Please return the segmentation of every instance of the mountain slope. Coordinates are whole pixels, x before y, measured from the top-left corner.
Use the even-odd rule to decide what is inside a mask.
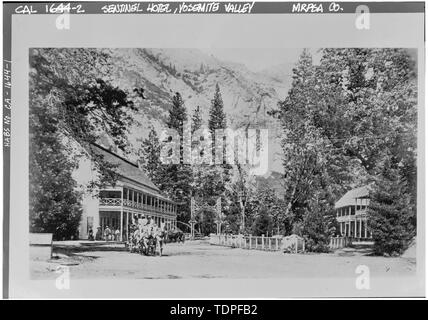
[[[275,138],[277,134],[278,123],[266,113],[277,107],[277,103],[284,98],[289,86],[291,77],[285,76],[289,70],[285,70],[281,73],[278,69],[282,68],[289,69],[287,65],[256,73],[251,71],[242,64],[225,62],[218,59],[197,49],[116,49],[110,50],[115,60],[115,72],[116,84],[125,89],[140,87],[145,89],[144,93],[147,98],[139,108],[137,119],[141,125],[131,129],[131,141],[135,150],[137,146],[136,138],[145,137],[150,124],[160,129],[166,119],[171,98],[175,92],[179,92],[182,96],[190,116],[196,107],[200,105],[204,121],[207,121],[211,100],[214,94],[215,84],[219,84],[229,127],[234,129],[241,128],[260,128],[269,130],[269,153],[274,155],[278,150],[278,143]],[[275,160],[271,157],[270,169],[276,170]]]

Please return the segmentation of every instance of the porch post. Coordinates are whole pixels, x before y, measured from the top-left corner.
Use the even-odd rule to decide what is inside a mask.
[[[128,235],[129,229],[129,212],[126,212],[126,226],[125,228],[126,232],[126,236],[125,241],[127,241],[129,237],[129,233]]]
[[[132,207],[135,207],[135,200],[134,195],[135,197],[135,192],[136,191],[132,190]]]
[[[359,222],[359,238],[362,238],[362,219],[360,219]]]
[[[357,222],[358,222],[356,218],[355,217],[354,224],[354,236],[356,239],[357,235]]]
[[[364,230],[365,236],[366,239],[367,237],[367,220],[365,220],[364,226],[365,226]]]
[[[122,196],[122,202],[120,214],[120,237],[123,242],[123,201],[124,203],[123,198],[123,186],[122,188],[122,192],[121,190]]]

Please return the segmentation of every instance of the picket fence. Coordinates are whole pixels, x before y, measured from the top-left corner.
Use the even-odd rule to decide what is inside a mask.
[[[278,237],[250,236],[235,235],[219,234],[210,234],[210,244],[215,245],[227,246],[232,247],[246,249],[264,250],[271,251],[277,251],[281,250],[283,238]]]
[[[282,250],[294,253],[305,252],[305,243],[304,239],[294,235],[287,237],[274,237],[233,235],[225,234],[210,234],[210,244],[215,245],[226,246],[236,248],[260,250],[273,251],[277,251]],[[330,239],[329,247],[333,250],[348,246],[351,242],[349,238],[345,237],[335,237]]]

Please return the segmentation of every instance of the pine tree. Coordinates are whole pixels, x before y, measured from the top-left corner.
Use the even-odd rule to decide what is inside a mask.
[[[214,96],[212,100],[211,101],[211,106],[209,114],[208,127],[212,135],[214,136],[216,128],[217,129],[225,129],[226,127],[226,115],[224,111],[223,101],[221,95],[220,88],[218,84],[216,84],[216,86]]]
[[[187,111],[180,93],[177,92],[172,99],[172,106],[169,112],[168,118],[166,123],[169,129],[173,129],[179,136],[180,146],[180,152],[179,163],[175,164],[169,164],[163,165],[162,171],[163,169],[162,177],[163,181],[162,190],[175,201],[179,203],[177,220],[188,223],[190,216],[190,199],[192,191],[192,171],[190,165],[184,162],[184,149],[183,145],[184,141],[183,133],[184,125],[187,120]]]
[[[181,95],[179,92],[176,92],[174,96],[172,98],[172,108],[169,109],[169,113],[167,122],[166,123],[169,129],[173,129],[180,133],[181,133],[181,137],[182,139],[182,134],[183,126],[185,122],[187,119],[187,113],[185,105]]]
[[[211,134],[212,140],[212,150],[213,160],[216,159],[216,144],[221,143],[216,141],[215,131],[218,129],[223,130],[227,128],[226,115],[224,111],[224,107],[219,85],[217,83],[216,86],[214,96],[211,102],[211,106],[209,111],[208,128]],[[226,147],[223,140],[223,157],[224,159]],[[227,171],[229,167],[222,164],[217,164],[224,168]]]
[[[391,163],[390,161],[386,161],[383,166],[383,172],[376,180],[373,190],[370,194],[370,203],[368,211],[368,228],[372,235],[374,242],[374,250],[376,254],[400,255],[407,248],[412,238],[416,236],[416,204],[412,200],[412,193],[408,192],[409,186],[406,180],[401,177],[399,168]]]
[[[193,133],[201,128],[202,124],[202,118],[200,106],[197,106],[195,110],[193,115],[192,116],[192,133]]]
[[[152,125],[149,134],[147,138],[141,142],[140,153],[139,151],[140,159],[140,163],[143,169],[147,175],[155,185],[162,189],[163,181],[163,173],[160,153],[161,149],[160,141],[156,131]]]
[[[193,164],[192,165],[192,177],[193,175],[192,184],[192,195],[195,195],[199,193],[198,190],[202,188],[203,182],[203,176],[204,166]],[[200,142],[198,137],[193,137],[194,133],[201,129],[202,125],[202,120],[201,111],[199,106],[197,106],[192,116],[191,133],[192,131],[192,151]]]
[[[307,240],[307,249],[313,251],[327,251],[329,238],[332,234],[333,222],[334,202],[340,190],[349,178],[348,172],[352,172],[352,161],[345,162],[337,149],[333,148],[331,141],[324,135],[332,128],[326,127],[320,127],[320,122],[325,118],[331,119],[333,110],[324,109],[319,96],[320,85],[318,78],[325,73],[319,73],[319,68],[314,66],[310,52],[304,49],[293,72],[293,83],[286,99],[280,103],[280,118],[283,130],[282,140],[285,195],[285,203],[282,220],[291,221],[294,225],[294,232],[296,232]],[[340,99],[335,100],[336,96],[343,96],[342,92],[338,95],[332,88],[323,95],[334,98],[336,103],[340,103]],[[323,81],[339,87],[336,83],[336,77]]]
[[[202,165],[194,171],[195,173],[194,188],[194,194],[210,204],[213,205],[218,197],[222,197],[222,207],[224,208],[226,201],[225,197],[226,185],[230,179],[229,174],[230,166],[225,164],[218,164],[217,163],[210,165]],[[223,102],[220,91],[219,85],[217,83],[216,87],[213,99],[212,98],[209,114],[208,127],[212,140],[212,159],[215,160],[215,129],[226,129],[226,116],[223,107]]]
[[[329,165],[328,157],[334,154],[328,152],[329,148],[328,141],[325,141],[319,131],[310,121],[312,117],[311,113],[314,108],[314,103],[313,98],[316,93],[314,86],[316,79],[314,78],[315,70],[312,60],[311,54],[305,49],[299,58],[298,64],[293,70],[293,81],[292,86],[285,101],[280,103],[281,121],[283,132],[282,140],[285,194],[285,204],[284,217],[292,215],[293,223],[301,222],[308,206],[309,202],[308,200],[314,197],[317,190],[316,186],[317,184],[316,180],[320,178],[324,168]]]

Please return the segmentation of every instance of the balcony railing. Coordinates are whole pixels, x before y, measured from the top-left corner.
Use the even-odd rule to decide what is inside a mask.
[[[123,199],[123,206],[126,207],[142,210],[150,212],[164,214],[172,215],[175,213],[171,212],[168,212],[160,208],[156,208],[152,206],[145,204],[126,199]],[[100,198],[99,201],[99,205],[102,206],[107,206],[112,207],[110,206],[118,207],[122,206],[122,199],[118,198]]]
[[[120,198],[100,198],[99,201],[99,205],[102,206],[121,206],[122,202]]]
[[[356,210],[356,215],[360,216],[362,215],[366,215],[367,213],[367,209],[358,209],[360,210]]]
[[[366,209],[362,209],[360,210],[356,210],[355,214],[349,215],[350,214],[340,216],[336,216],[337,219],[343,221],[350,221],[355,219],[355,217],[361,218],[362,216],[363,218],[367,216],[367,211]]]

